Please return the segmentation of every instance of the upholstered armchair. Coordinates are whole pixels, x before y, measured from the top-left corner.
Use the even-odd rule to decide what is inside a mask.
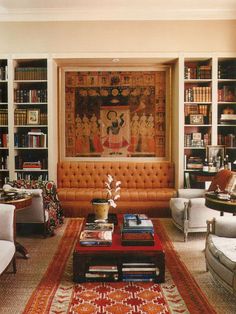
[[[32,203],[30,207],[24,209],[16,213],[16,223],[34,223],[43,224],[44,235],[46,236],[47,234],[51,235],[54,233],[54,229],[59,225],[63,223],[63,212],[59,201],[57,195],[56,186],[53,181],[40,181],[17,180],[7,183],[14,188],[22,189],[25,190],[33,195]]]
[[[179,189],[177,192],[177,198],[172,198],[170,201],[170,205],[172,220],[175,225],[184,233],[184,241],[187,241],[188,233],[193,232],[206,232],[207,228],[206,221],[215,217],[220,216],[220,212],[209,208],[205,206],[205,190],[201,189]],[[232,179],[235,180],[235,176],[233,176],[231,171],[223,169],[224,170],[219,171],[212,181],[208,191],[214,191],[218,186],[222,190],[229,188],[229,186],[233,185]]]
[[[236,293],[236,216],[225,216],[223,217],[217,217],[212,220],[207,222],[208,231],[206,241],[205,255],[206,261],[206,268],[222,285],[233,293]]]
[[[12,262],[13,264],[13,270],[15,274],[16,272],[16,267],[15,250],[16,252],[15,243],[15,224],[14,220],[15,210],[15,206],[6,204],[0,204],[0,274],[2,274],[8,267]]]

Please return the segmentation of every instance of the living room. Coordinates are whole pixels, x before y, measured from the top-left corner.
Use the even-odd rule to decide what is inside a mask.
[[[189,1],[167,2],[149,0],[144,6],[142,1],[93,1],[93,5],[80,1],[36,1],[0,1],[0,32],[1,36],[0,73],[0,152],[1,156],[0,187],[17,179],[33,179],[54,181],[63,210],[58,221],[54,220],[54,236],[45,238],[33,227],[25,234],[17,230],[16,239],[28,249],[30,257],[26,260],[17,252],[16,265],[17,271],[14,275],[11,268],[0,276],[0,313],[22,313],[49,312],[74,313],[158,313],[179,311],[194,313],[234,313],[236,309],[235,297],[206,271],[205,254],[206,224],[203,232],[192,233],[189,227],[188,241],[184,242],[183,230],[176,228],[171,219],[170,199],[176,197],[177,189],[205,187],[190,165],[203,168],[204,161],[213,149],[224,150],[219,169],[228,155],[231,170],[235,171],[236,150],[234,116],[236,98],[219,99],[219,91],[235,93],[235,78],[236,47],[235,42],[236,9],[234,1],[220,1],[213,6],[210,1]],[[104,197],[104,193],[96,194],[95,188],[103,189],[104,185],[101,178],[106,173],[121,181],[121,196],[117,203],[117,208],[110,208],[111,213],[127,213],[127,205],[131,213],[145,213],[152,218],[162,241],[165,245],[166,261],[166,282],[150,287],[142,287],[134,298],[124,294],[131,288],[108,286],[73,284],[72,275],[72,252],[83,220],[90,211],[90,201],[95,197]],[[198,97],[207,91],[211,98],[186,99],[197,88]],[[196,78],[192,72],[187,76],[186,69],[203,71],[203,76]],[[117,150],[117,133],[122,132],[122,144]],[[231,73],[231,77],[219,76],[219,70]],[[162,308],[157,298],[166,300]],[[185,145],[190,136],[195,142]],[[105,289],[104,301],[99,291]],[[105,301],[109,298],[113,300],[109,305]],[[153,189],[147,197],[150,184]],[[83,189],[78,197],[77,188]],[[144,306],[132,304],[140,301]],[[136,189],[143,189],[138,195]]]

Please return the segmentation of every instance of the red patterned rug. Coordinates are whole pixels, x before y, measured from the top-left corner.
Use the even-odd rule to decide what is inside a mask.
[[[173,245],[159,219],[155,221],[156,228],[164,247],[166,255],[166,280],[164,284],[146,283],[126,283],[122,282],[110,283],[94,283],[74,284],[72,281],[72,252],[81,227],[81,220],[77,219],[70,219],[56,253],[41,281],[29,300],[24,310],[24,314],[48,313],[63,314],[61,313],[74,314],[152,314],[183,313],[196,313],[207,314],[216,313],[199,287],[183,263],[182,263],[174,249]]]

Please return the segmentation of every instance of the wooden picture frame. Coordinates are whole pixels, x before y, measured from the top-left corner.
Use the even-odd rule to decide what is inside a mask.
[[[213,160],[220,156],[221,157],[221,161],[225,160],[224,159],[225,153],[225,146],[221,145],[211,146],[213,145],[208,145],[207,148],[206,152],[207,154],[207,159],[208,161]]]
[[[190,123],[191,125],[195,125],[204,124],[204,116],[201,114],[190,114]]]
[[[38,125],[40,122],[40,109],[28,109],[27,112],[27,124],[34,125]]]

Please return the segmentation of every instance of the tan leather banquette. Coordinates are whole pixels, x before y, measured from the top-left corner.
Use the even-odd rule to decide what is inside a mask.
[[[127,212],[132,213],[142,212],[147,214],[151,217],[166,217],[170,215],[169,208],[169,200],[177,194],[174,188],[174,167],[173,163],[165,162],[100,162],[63,161],[58,164],[58,196],[66,217],[85,217],[91,210],[91,200],[94,198],[106,198],[105,182],[108,174],[112,175],[115,180],[121,180],[121,189],[120,198],[117,202],[117,208],[110,208],[110,212],[116,212],[123,213]]]

